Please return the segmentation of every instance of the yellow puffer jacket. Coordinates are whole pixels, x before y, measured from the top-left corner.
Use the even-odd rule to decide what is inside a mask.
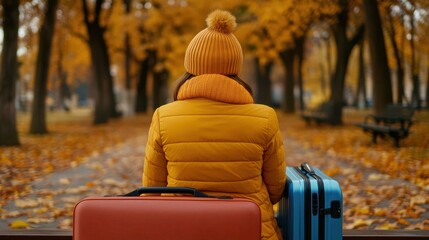
[[[272,204],[277,203],[280,199],[285,185],[285,166],[284,149],[275,111],[271,108],[264,105],[254,104],[232,104],[227,102],[248,101],[247,91],[240,85],[234,81],[224,76],[210,76],[217,79],[216,83],[224,81],[226,85],[218,90],[213,90],[212,84],[206,82],[208,76],[201,75],[186,82],[181,88],[179,94],[179,100],[161,107],[155,111],[149,133],[144,165],[143,186],[182,186],[195,188],[212,195],[226,195],[251,199],[260,206],[262,217],[262,239],[280,239],[278,228],[273,216]],[[227,99],[223,93],[226,88],[228,92],[234,92],[235,100]],[[211,91],[199,90],[186,92],[190,89],[199,89],[198,85],[203,89],[212,89]]]

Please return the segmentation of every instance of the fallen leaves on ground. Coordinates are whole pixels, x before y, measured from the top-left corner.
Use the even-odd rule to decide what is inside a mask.
[[[147,140],[146,135],[135,138],[131,138],[103,153],[88,162],[83,163],[76,169],[69,169],[60,173],[57,178],[56,175],[47,176],[42,180],[38,181],[34,184],[34,189],[29,190],[29,194],[8,202],[4,209],[0,209],[0,220],[9,222],[8,227],[15,226],[18,220],[26,222],[29,225],[24,228],[37,228],[41,227],[46,228],[71,229],[72,225],[72,216],[74,206],[82,199],[87,196],[93,196],[116,195],[123,194],[136,188],[141,185],[140,181],[144,152],[144,145]],[[65,175],[65,171],[70,171]],[[52,182],[50,179],[56,179]]]
[[[91,120],[91,116],[87,115],[79,118],[74,117],[73,121],[67,121],[67,116],[62,116],[65,120],[48,124],[49,134],[45,135],[27,135],[29,122],[27,121],[20,121],[19,127],[21,147],[0,147],[0,206],[5,204],[8,199],[14,199],[27,194],[32,190],[29,186],[31,182],[38,178],[53,172],[75,167],[81,163],[86,161],[104,151],[122,142],[126,139],[135,137],[146,133],[150,120],[150,116],[141,116],[129,118],[111,120],[108,124],[97,126],[92,125]],[[69,184],[69,179],[61,179],[61,184],[65,185]],[[69,116],[73,119],[73,113]]]
[[[330,176],[341,176],[339,181],[343,191],[344,203],[344,228],[349,229],[429,229],[429,222],[424,220],[428,217],[429,201],[429,134],[429,113],[416,113],[418,119],[410,130],[410,136],[400,141],[401,148],[394,148],[392,138],[378,139],[377,145],[371,142],[371,136],[365,133],[359,128],[355,127],[354,123],[362,121],[365,115],[362,111],[345,112],[345,122],[342,126],[318,125],[307,125],[299,116],[279,113],[280,124],[285,136],[295,139],[303,145],[307,150],[316,150],[324,159],[331,158],[340,159],[352,165],[360,166],[364,169],[375,170],[377,171],[368,175],[354,168],[342,169],[335,164],[331,165],[320,163],[326,173]],[[396,184],[390,184],[393,179],[401,179],[406,183]]]
[[[92,126],[89,118],[54,123],[49,126],[51,133],[45,136],[32,136],[21,132],[27,132],[22,125],[20,135],[22,146],[18,148],[0,148],[0,188],[1,196],[0,207],[11,200],[15,208],[8,211],[0,208],[1,220],[10,219],[9,228],[31,228],[43,224],[62,229],[71,229],[73,208],[80,199],[89,195],[121,194],[138,186],[142,166],[136,167],[135,162],[141,163],[142,154],[135,156],[130,155],[128,150],[123,153],[118,153],[128,139],[133,141],[131,148],[143,147],[145,141],[132,139],[146,137],[151,116],[138,116],[126,119],[114,120],[103,126]],[[429,230],[429,223],[427,210],[429,204],[428,189],[429,155],[428,151],[429,141],[429,122],[419,121],[412,127],[410,136],[401,142],[401,149],[394,148],[391,141],[380,139],[378,144],[372,145],[370,136],[363,134],[361,130],[353,126],[351,121],[347,117],[345,126],[307,126],[298,116],[279,114],[281,127],[285,137],[297,139],[296,148],[300,149],[301,155],[287,156],[289,162],[291,157],[298,162],[313,158],[316,153],[322,162],[327,158],[350,163],[351,167],[344,168],[337,164],[326,166],[322,169],[330,176],[344,176],[339,180],[342,187],[344,199],[344,229],[422,229]],[[78,167],[83,164],[104,178],[99,179],[94,176],[77,185],[74,178],[68,177],[57,178],[52,184],[58,188],[34,189],[30,187],[34,180],[54,172]],[[388,182],[398,178],[407,181],[405,185],[392,185]],[[354,165],[377,171],[365,175],[365,171],[360,170]],[[110,177],[111,172],[121,177]],[[102,161],[90,161],[98,158]]]
[[[393,146],[392,138],[380,139],[380,137],[375,145],[371,141],[371,136],[364,133],[361,129],[354,126],[356,122],[363,121],[364,115],[353,115],[353,117],[345,117],[345,122],[343,126],[315,125],[307,126],[305,122],[295,115],[280,115],[285,124],[286,134],[298,140],[308,146],[319,150],[329,155],[341,157],[349,161],[356,161],[369,168],[374,168],[392,177],[399,178],[409,181],[426,190],[429,192],[429,114],[425,113],[415,113],[422,116],[413,125],[410,129],[410,133],[408,137],[400,141],[401,147],[397,148]]]

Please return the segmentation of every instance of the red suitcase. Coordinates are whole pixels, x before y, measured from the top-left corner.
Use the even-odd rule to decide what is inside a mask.
[[[158,240],[190,240],[194,239],[203,240],[226,239],[237,240],[244,240],[261,239],[261,219],[259,206],[249,200],[237,198],[213,198],[192,188],[140,188],[124,196],[106,197],[89,197],[82,200],[75,206],[73,217],[73,240],[135,240],[139,239]],[[166,193],[191,194],[194,196],[139,196],[144,193]]]

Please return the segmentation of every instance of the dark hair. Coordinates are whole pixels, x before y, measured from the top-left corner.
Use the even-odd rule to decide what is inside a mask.
[[[186,72],[176,81],[178,82],[176,88],[174,92],[174,101],[179,100],[177,99],[180,87],[188,80],[196,76],[188,72]],[[251,87],[245,82],[235,74],[233,75],[224,75],[234,80],[241,85],[249,92],[252,97],[253,95],[253,93]]]

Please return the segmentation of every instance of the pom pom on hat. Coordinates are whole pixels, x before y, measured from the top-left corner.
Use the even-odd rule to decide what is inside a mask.
[[[221,10],[215,10],[207,17],[206,21],[208,28],[208,29],[227,34],[232,33],[236,27],[237,26],[236,19],[230,12]]]

